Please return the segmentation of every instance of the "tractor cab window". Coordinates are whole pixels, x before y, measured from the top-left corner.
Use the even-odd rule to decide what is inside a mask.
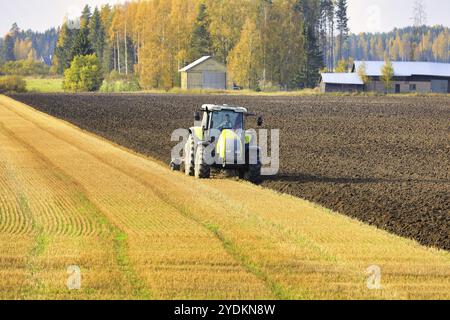
[[[211,124],[211,128],[216,129],[221,131],[224,130],[243,130],[243,114],[231,111],[216,111],[212,113]]]

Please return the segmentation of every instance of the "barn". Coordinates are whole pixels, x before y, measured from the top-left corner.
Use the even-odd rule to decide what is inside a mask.
[[[389,93],[450,93],[450,64],[446,63],[420,62],[392,62],[394,73],[392,90]],[[352,71],[355,75],[360,67],[364,62],[366,73],[371,82],[366,86],[366,91],[385,92],[384,84],[381,79],[383,66],[385,65],[385,61],[355,61]]]
[[[322,92],[359,92],[364,90],[364,83],[356,73],[321,73],[321,81],[320,86]]]
[[[227,70],[225,65],[217,61],[211,56],[205,56],[179,70],[181,74],[181,88],[185,90],[196,89],[214,89],[227,90]]]

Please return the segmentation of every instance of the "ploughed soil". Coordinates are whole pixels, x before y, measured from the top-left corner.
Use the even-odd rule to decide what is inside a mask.
[[[264,116],[266,128],[276,128],[281,130],[281,167],[279,175],[264,179],[263,186],[306,199],[396,234],[414,239],[422,244],[450,250],[450,100],[449,96],[415,97],[342,97],[328,96],[284,97],[157,95],[23,94],[12,97],[36,108],[136,151],[168,163],[171,149],[175,144],[170,141],[172,130],[179,128],[187,128],[193,125],[193,112],[205,103],[229,104],[247,107],[250,111]],[[255,120],[250,120],[248,126],[255,127]]]

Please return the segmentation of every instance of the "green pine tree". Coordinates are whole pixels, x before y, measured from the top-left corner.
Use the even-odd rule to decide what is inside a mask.
[[[324,65],[323,56],[321,51],[319,42],[318,25],[320,21],[319,17],[320,13],[318,3],[307,0],[298,0],[294,8],[294,10],[301,13],[303,17],[304,25],[302,26],[304,38],[304,51],[303,64],[301,70],[295,74],[292,80],[292,86],[301,87],[301,88],[308,87],[312,88],[317,85],[320,75],[320,71]]]
[[[72,47],[70,57],[90,55],[94,53],[94,51],[91,43],[89,40],[89,24],[91,17],[91,13],[90,8],[87,4],[84,9],[80,18],[80,29],[76,33]]]
[[[89,33],[88,38],[90,42],[92,48],[94,52],[98,58],[101,62],[103,61],[104,51],[106,44],[106,34],[105,29],[102,23],[99,10],[96,7],[90,20],[89,25]]]
[[[87,5],[86,5],[83,10],[80,19],[80,29],[83,29],[88,28],[90,21],[90,20],[92,16],[90,7]]]
[[[15,61],[16,57],[14,51],[15,44],[16,42],[19,38],[20,34],[20,30],[17,24],[18,23],[14,23],[11,28],[7,35],[4,37],[3,42],[3,47],[1,48],[1,59],[7,62],[10,61]]]
[[[305,29],[305,50],[306,54],[305,65],[306,70],[305,74],[306,76],[304,84],[305,87],[313,88],[317,86],[319,79],[320,75],[320,71],[324,66],[322,52],[321,52],[317,36],[312,26],[307,26]]]
[[[349,19],[347,13],[348,3],[347,5],[347,0],[338,0],[337,3],[336,16],[337,24],[337,28],[339,32],[338,39],[338,58],[339,60],[343,58],[343,51],[344,43],[346,43],[348,39],[349,30],[348,23]]]
[[[202,3],[199,8],[199,12],[196,21],[192,34],[189,46],[188,55],[188,61],[194,61],[206,55],[210,55],[212,51],[212,46],[211,37],[208,28],[209,25],[206,4]]]
[[[77,33],[74,39],[74,40],[70,55],[71,57],[80,56],[90,55],[94,53],[94,51],[89,40],[89,30],[86,28],[81,28]]]
[[[58,41],[55,50],[53,61],[53,65],[52,70],[59,74],[63,74],[65,70],[69,67],[71,62],[73,58],[72,53],[72,49],[74,38],[74,32],[68,26],[67,22],[62,25],[59,35]]]
[[[11,34],[7,34],[4,39],[3,55],[3,59],[6,61],[15,61],[14,49],[15,41],[14,37]]]

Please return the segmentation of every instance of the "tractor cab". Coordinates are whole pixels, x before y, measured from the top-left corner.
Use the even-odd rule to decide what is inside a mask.
[[[197,121],[201,121],[201,127],[205,130],[212,130],[210,129],[221,131],[226,130],[241,131],[245,129],[244,125],[245,117],[248,113],[247,109],[240,107],[234,107],[226,105],[203,105],[202,108],[203,116],[201,116],[200,112],[196,112],[195,119]]]

